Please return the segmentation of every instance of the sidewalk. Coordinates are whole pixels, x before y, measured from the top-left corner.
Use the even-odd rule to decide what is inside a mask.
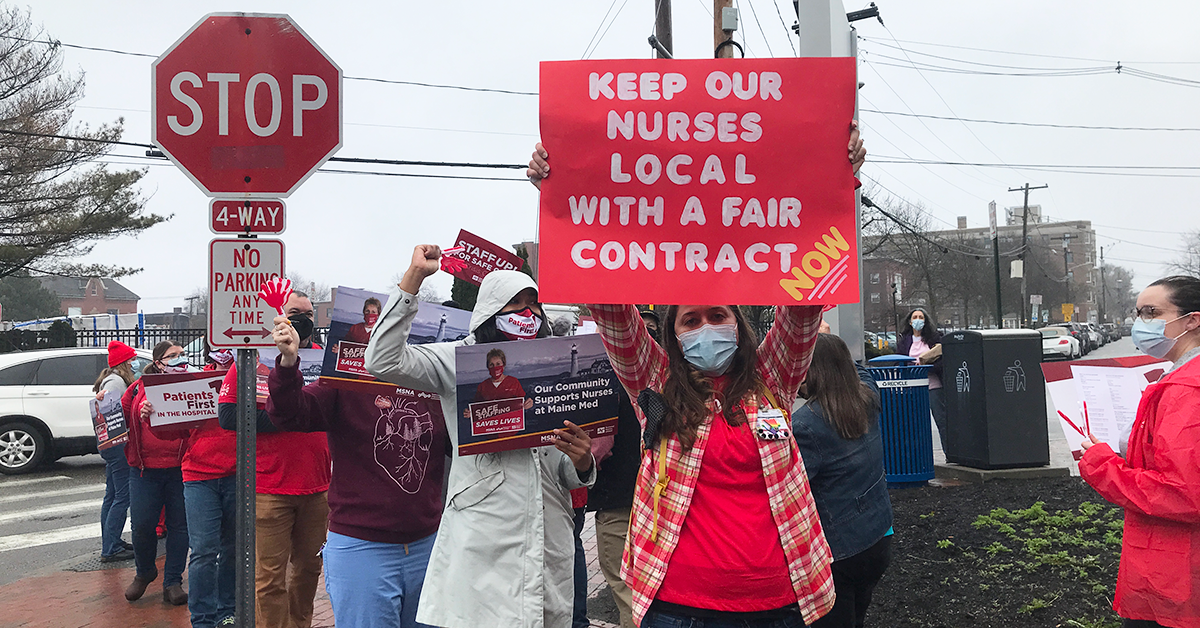
[[[132,561],[124,568],[89,571],[71,571],[72,567],[88,561],[92,557],[84,556],[48,569],[21,580],[0,587],[0,628],[125,628],[135,626],[149,628],[189,628],[191,624],[187,606],[172,606],[162,601],[162,576],[149,586],[142,599],[131,603],[124,599],[124,590],[134,576]],[[319,584],[314,609],[313,628],[330,628],[334,626],[333,616],[322,578]],[[163,571],[164,556],[160,556],[157,562],[160,575]],[[185,571],[184,586],[187,590],[187,575]]]
[[[124,590],[134,576],[133,562],[129,561],[127,567],[85,571],[72,571],[95,558],[91,555],[84,555],[0,587],[0,628],[190,628],[190,617],[186,606],[175,607],[163,602],[161,578],[150,585],[142,599],[131,603],[124,599]],[[588,560],[589,611],[595,606],[597,612],[589,612],[589,616],[611,620],[592,619],[592,627],[613,628],[616,623],[615,612],[607,585],[599,569],[595,545],[594,517],[589,513],[583,535],[584,545]],[[322,576],[315,599],[313,628],[333,628],[334,618]],[[163,571],[164,555],[157,560],[160,575]],[[185,571],[183,587],[187,590],[187,575]]]

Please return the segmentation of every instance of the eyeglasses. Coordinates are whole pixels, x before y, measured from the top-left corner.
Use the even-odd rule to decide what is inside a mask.
[[[1135,310],[1136,316],[1146,322],[1149,322],[1163,315],[1167,310],[1160,309],[1154,306],[1144,306]]]

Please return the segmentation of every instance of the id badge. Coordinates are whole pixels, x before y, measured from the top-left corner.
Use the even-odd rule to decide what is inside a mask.
[[[782,411],[776,408],[759,408],[755,426],[755,432],[759,439],[766,440],[783,440],[791,437],[790,426]]]

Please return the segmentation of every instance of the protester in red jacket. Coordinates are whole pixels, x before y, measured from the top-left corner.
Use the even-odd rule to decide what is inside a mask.
[[[1200,628],[1200,360],[1193,359],[1200,354],[1200,278],[1173,275],[1153,283],[1139,295],[1132,338],[1136,346],[1148,355],[1175,362],[1170,372],[1144,391],[1130,435],[1124,460],[1108,446],[1091,437],[1083,442],[1085,452],[1079,464],[1081,476],[1107,500],[1126,510],[1121,556],[1113,605],[1127,628],[1163,626],[1178,628]]]
[[[161,513],[165,510],[167,558],[164,567],[164,600],[175,605],[186,604],[188,597],[181,585],[189,546],[182,473],[183,444],[179,441],[162,438],[152,432],[147,418],[141,411],[146,399],[141,380],[127,389],[122,399],[122,407],[128,420],[129,440],[125,449],[127,461],[132,468],[129,479],[131,532],[135,555],[136,575],[125,591],[125,597],[130,601],[140,600],[148,585],[159,576],[155,562],[157,554],[157,538],[156,529]],[[187,361],[179,344],[164,340],[153,348],[153,363],[145,368],[144,373],[163,373],[187,368]]]
[[[331,460],[326,437],[323,433],[280,432],[270,421],[265,410],[266,384],[269,368],[259,363],[257,384],[261,401],[257,403],[256,490],[256,619],[258,628],[304,628],[311,625],[316,591],[322,568],[322,546],[326,540],[329,511],[327,497],[331,474]],[[302,292],[293,291],[283,306],[291,327],[299,333],[304,348],[313,347],[314,310],[310,298]],[[236,368],[230,368],[219,399],[220,425],[229,430],[236,429]]]

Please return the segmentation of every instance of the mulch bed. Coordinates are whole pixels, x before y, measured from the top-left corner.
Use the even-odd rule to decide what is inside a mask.
[[[998,480],[976,485],[931,486],[890,491],[895,517],[892,563],[875,592],[866,625],[893,628],[1025,627],[1030,628],[1116,628],[1121,622],[1110,608],[1120,553],[1122,514],[1077,477],[1030,480]]]

